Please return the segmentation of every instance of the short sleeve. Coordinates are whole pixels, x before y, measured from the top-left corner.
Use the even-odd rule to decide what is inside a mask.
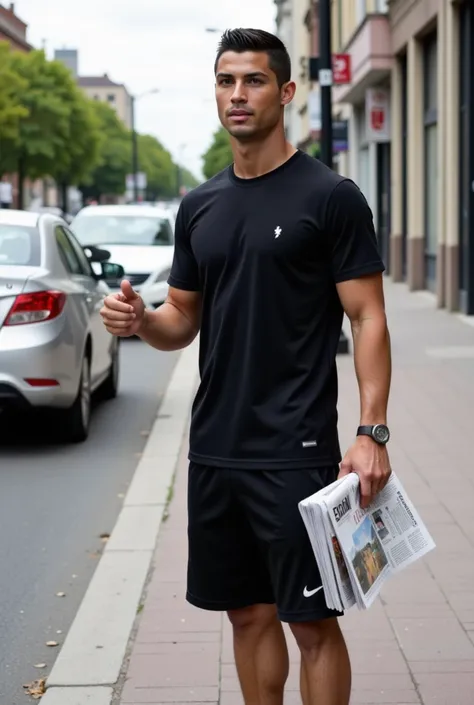
[[[371,209],[362,193],[353,181],[345,179],[335,187],[329,198],[326,215],[326,230],[329,241],[329,247],[333,277],[336,283],[384,271],[385,267],[380,257]]]
[[[179,208],[176,219],[175,228],[175,238],[173,260],[170,274],[168,280],[168,284],[172,287],[188,291],[200,291],[200,287],[198,265],[191,247],[189,228],[185,214],[184,206],[182,201]]]

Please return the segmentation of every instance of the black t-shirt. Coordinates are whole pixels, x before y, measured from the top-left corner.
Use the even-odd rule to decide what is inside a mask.
[[[299,150],[284,165],[260,177],[245,180],[235,176],[232,166],[189,193],[181,203],[176,223],[174,260],[168,282],[172,287],[202,293],[202,317],[199,361],[201,382],[193,405],[189,459],[206,465],[251,469],[283,469],[319,467],[341,461],[337,429],[337,382],[336,355],[344,313],[336,289],[336,283],[385,270],[378,251],[371,210],[357,186]]]

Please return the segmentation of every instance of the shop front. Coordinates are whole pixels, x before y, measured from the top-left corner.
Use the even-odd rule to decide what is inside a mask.
[[[366,198],[373,212],[380,252],[388,271],[390,270],[390,234],[391,230],[390,161],[391,123],[390,79],[392,64],[390,29],[387,16],[380,14],[368,14],[360,25],[344,50],[351,56],[352,78],[350,85],[335,86],[333,96],[336,110],[341,106],[351,106],[351,115],[349,123],[349,166],[348,175],[356,182]]]

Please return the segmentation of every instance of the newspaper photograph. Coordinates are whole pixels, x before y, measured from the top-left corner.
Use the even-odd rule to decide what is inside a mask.
[[[348,609],[356,603],[360,609],[367,609],[374,602],[386,580],[435,548],[434,542],[417,511],[409,499],[396,474],[392,472],[386,487],[378,494],[367,509],[360,508],[360,491],[358,474],[352,473],[342,478],[323,490],[300,502],[299,509],[309,535],[322,577],[327,605],[334,609]]]

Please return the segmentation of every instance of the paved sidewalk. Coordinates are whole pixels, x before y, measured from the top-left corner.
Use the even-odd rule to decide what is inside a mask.
[[[429,295],[407,293],[405,286],[386,283],[386,291],[394,358],[394,375],[389,420],[392,432],[391,459],[396,470],[435,538],[438,549],[386,586],[382,598],[366,613],[352,611],[341,621],[347,637],[353,665],[353,705],[383,704],[474,705],[474,469],[472,441],[474,434],[474,328],[461,322],[457,317],[435,309]],[[182,451],[169,517],[161,529],[156,552],[155,568],[140,617],[121,700],[122,705],[177,703],[205,703],[238,705],[242,703],[233,662],[230,627],[223,616],[194,609],[184,601],[186,557],[186,447]],[[351,440],[358,420],[359,406],[351,355],[340,359],[340,429],[343,446]],[[298,653],[289,639],[292,666],[285,701],[290,705],[300,703],[298,688]]]

